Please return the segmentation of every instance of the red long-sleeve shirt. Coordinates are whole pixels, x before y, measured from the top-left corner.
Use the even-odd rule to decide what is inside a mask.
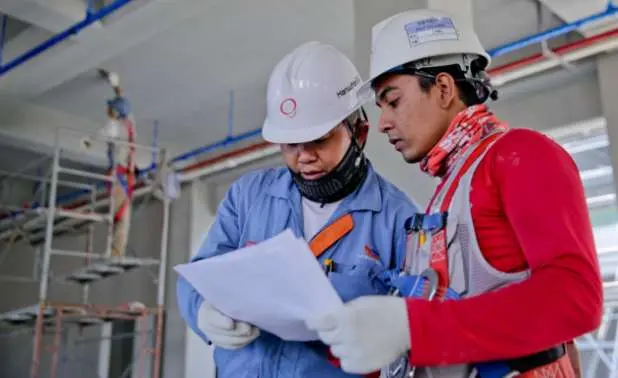
[[[411,340],[411,363],[420,366],[466,363],[521,357],[573,339],[598,327],[602,316],[602,286],[591,227],[582,184],[575,163],[565,150],[546,136],[532,130],[516,129],[499,139],[480,163],[473,177],[471,197],[472,217],[480,248],[490,264],[501,271],[512,272],[530,268],[532,273],[530,279],[497,291],[457,301],[433,302],[411,299],[407,300]]]

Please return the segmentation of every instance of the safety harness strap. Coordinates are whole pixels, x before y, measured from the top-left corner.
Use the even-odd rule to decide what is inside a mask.
[[[115,173],[116,178],[126,194],[126,197],[118,209],[114,214],[114,222],[118,222],[125,214],[132,199],[135,187],[136,181],[134,166],[135,145],[134,144],[135,140],[134,125],[129,119],[125,118],[123,124],[126,128],[129,152],[126,165],[118,164],[113,164],[113,158],[109,152],[110,161],[112,165],[110,169],[110,175]]]
[[[354,222],[351,214],[346,214],[336,220],[313,237],[309,245],[310,248],[316,258],[321,256],[325,251],[350,232],[354,227]]]
[[[122,166],[118,167],[120,171],[119,173],[123,173],[127,178],[127,183],[126,190],[128,198],[132,198],[133,193],[135,185],[135,133],[134,126],[131,120],[125,117],[124,122],[127,129],[127,133],[129,145],[129,153],[127,162],[125,167]]]
[[[511,377],[526,378],[575,378],[575,373],[565,347],[566,346],[562,344],[557,346],[535,354],[511,360],[485,363],[475,365],[473,372],[470,376],[476,378],[507,378]]]
[[[575,378],[576,375],[568,355],[563,355],[553,362],[549,364],[524,372],[516,377],[523,378]]]
[[[431,254],[430,267],[435,270],[438,275],[438,289],[434,299],[442,300],[450,284],[448,265],[448,244],[446,228],[447,226],[445,221],[442,226],[434,231],[431,242]],[[440,206],[440,213],[446,215],[461,179],[472,165],[479,157],[484,152],[485,152],[492,142],[498,138],[502,133],[497,133],[489,136],[476,145],[473,151],[466,159],[461,167],[455,172],[455,176],[446,189],[445,195]],[[438,194],[442,191],[443,187],[438,187],[435,191],[427,209],[428,214]],[[447,183],[446,177],[443,182]],[[442,217],[446,220],[446,216]]]

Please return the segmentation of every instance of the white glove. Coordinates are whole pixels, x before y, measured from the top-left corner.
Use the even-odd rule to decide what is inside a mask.
[[[203,302],[198,312],[198,326],[215,345],[227,349],[239,349],[249,344],[259,336],[260,332],[258,328],[247,323],[234,320],[220,312],[210,304]]]
[[[332,354],[340,359],[341,367],[345,372],[355,374],[365,374],[377,371],[394,361],[404,353],[410,349],[410,341],[407,308],[404,298],[389,296],[364,296],[346,303],[342,310],[335,313],[331,313],[306,321],[308,328],[318,332],[320,339],[331,347]]]

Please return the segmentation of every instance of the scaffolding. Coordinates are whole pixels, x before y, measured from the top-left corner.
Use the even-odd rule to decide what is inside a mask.
[[[35,305],[0,314],[0,323],[16,327],[34,327],[30,377],[37,378],[40,372],[44,333],[53,328],[53,342],[49,350],[53,353],[49,377],[56,377],[63,325],[71,324],[83,327],[106,323],[116,319],[133,320],[138,324],[143,320],[154,317],[154,339],[150,343],[140,337],[141,350],[140,359],[150,354],[152,365],[149,370],[153,378],[160,378],[165,300],[165,289],[170,200],[168,196],[155,196],[165,181],[161,176],[169,162],[165,149],[117,140],[92,133],[87,137],[117,148],[122,147],[149,152],[158,159],[138,178],[132,201],[144,196],[157,197],[162,201],[161,237],[158,258],[144,258],[125,256],[112,256],[114,201],[110,187],[119,180],[113,173],[103,174],[61,166],[61,142],[68,136],[86,136],[84,132],[60,127],[56,132],[49,177],[44,178],[20,173],[10,173],[11,177],[48,183],[39,187],[40,201],[21,207],[1,205],[6,212],[5,219],[0,220],[0,245],[4,245],[4,253],[8,253],[10,248],[19,241],[27,241],[33,246],[38,246],[36,276],[39,286],[38,300]],[[89,287],[93,282],[124,273],[142,267],[159,269],[156,278],[156,302],[148,307],[138,300],[122,305],[91,304],[89,298]],[[82,294],[81,303],[57,303],[50,301],[48,296],[52,256],[82,257],[86,263],[63,279],[81,286]],[[84,251],[72,251],[55,248],[53,241],[59,236],[78,232],[87,234],[87,244]],[[107,234],[104,253],[95,253],[93,242],[94,227],[96,223],[106,225]],[[94,180],[97,184],[87,184],[60,179],[60,175],[64,175]],[[59,195],[58,186],[65,186],[78,190],[68,195]],[[15,281],[20,282],[19,277],[12,277]],[[143,367],[142,361],[136,367]]]

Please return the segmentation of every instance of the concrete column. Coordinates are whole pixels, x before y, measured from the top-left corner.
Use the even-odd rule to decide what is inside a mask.
[[[177,274],[172,267],[178,264],[185,263],[189,256],[190,226],[191,192],[190,185],[182,188],[181,197],[171,203],[167,274],[165,299],[166,297],[166,306],[163,355],[162,377],[185,377],[186,344],[186,325],[179,312],[177,304],[176,289]]]
[[[364,78],[368,77],[371,46],[371,30],[374,24],[396,13],[407,10],[423,8],[444,9],[452,13],[465,13],[468,17],[472,17],[472,6],[470,0],[385,0],[378,1],[368,0],[356,0],[354,4],[355,28],[355,51],[354,60],[361,74]],[[372,129],[367,146],[367,154],[378,172],[422,205],[428,202],[437,182],[421,172],[417,165],[408,165],[388,142],[386,137],[377,132],[378,110],[373,104],[367,104],[365,108],[372,125]]]
[[[197,181],[192,184],[190,193],[191,203],[189,214],[190,219],[189,228],[190,232],[189,255],[194,257],[215,218],[213,213],[209,210],[209,194],[207,182]],[[213,348],[209,346],[190,329],[186,327],[185,378],[198,377],[211,378],[215,378],[215,369],[213,357]]]
[[[607,132],[609,140],[611,161],[613,170],[615,189],[618,194],[618,99],[618,80],[616,80],[616,72],[618,72],[618,53],[614,53],[610,54],[602,55],[598,58],[598,77],[601,103],[603,114],[607,122]]]

